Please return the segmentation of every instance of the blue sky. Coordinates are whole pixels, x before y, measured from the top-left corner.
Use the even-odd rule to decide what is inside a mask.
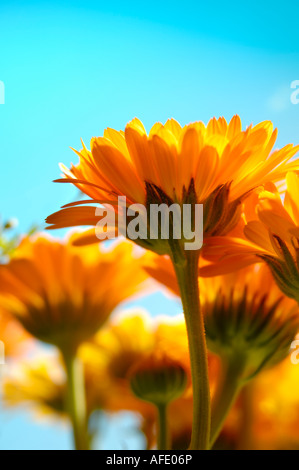
[[[277,146],[299,142],[299,106],[290,103],[291,82],[299,78],[298,4],[291,2],[222,2],[140,2],[34,2],[0,1],[0,79],[5,85],[5,104],[0,106],[0,156],[1,160],[0,213],[3,218],[16,217],[20,220],[20,230],[24,232],[33,224],[43,225],[45,217],[76,197],[76,191],[69,186],[51,183],[59,175],[58,162],[77,162],[77,157],[68,147],[79,148],[81,136],[87,144],[92,136],[101,135],[105,127],[123,128],[127,122],[136,116],[140,118],[148,129],[154,122],[173,117],[183,124],[196,120],[206,121],[213,116],[223,116],[229,119],[236,113],[240,115],[245,126],[266,119],[272,120],[279,130]],[[53,425],[49,428],[39,424],[32,424],[28,412],[12,414],[5,412],[5,420],[0,435],[0,448],[13,448],[15,439],[25,447],[38,448],[68,448],[69,442],[67,430]],[[179,312],[179,305],[160,295],[138,302],[154,314]]]

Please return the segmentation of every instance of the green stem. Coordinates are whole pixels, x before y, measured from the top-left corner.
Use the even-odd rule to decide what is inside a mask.
[[[169,436],[167,422],[167,404],[159,404],[161,405],[157,405],[158,419],[158,437],[157,441],[158,445],[158,450],[170,450]]]
[[[210,409],[210,394],[208,370],[207,352],[203,316],[200,308],[198,278],[198,266],[199,252],[194,251],[186,252],[186,260],[184,264],[173,263],[179,285],[185,318],[189,345],[193,392],[193,425],[190,450],[207,450],[209,447],[211,410]]]
[[[66,368],[68,388],[68,399],[67,401],[69,414],[71,419],[73,429],[74,445],[76,450],[89,450],[89,442],[87,426],[86,408],[85,389],[83,365],[78,357],[76,357],[76,353],[63,352],[63,356]]]
[[[211,427],[210,448],[212,448],[222,429],[226,418],[240,392],[244,384],[241,378],[244,370],[244,363],[242,359],[238,358],[232,358],[223,364],[223,368],[222,379],[218,387],[215,398],[213,402]]]
[[[254,382],[248,382],[242,391],[241,402],[242,411],[241,418],[241,427],[240,432],[238,436],[238,440],[236,450],[250,450],[254,449],[253,419],[254,419],[253,405],[254,399]]]

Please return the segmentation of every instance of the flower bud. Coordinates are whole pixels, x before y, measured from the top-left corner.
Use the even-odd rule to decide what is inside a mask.
[[[180,396],[183,392],[187,383],[187,378],[185,370],[180,364],[166,356],[165,354],[151,354],[140,361],[130,370],[130,382],[132,390],[137,397],[141,399],[149,402],[157,406],[166,405]]]

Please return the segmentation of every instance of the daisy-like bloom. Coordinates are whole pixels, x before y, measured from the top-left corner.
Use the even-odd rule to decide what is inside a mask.
[[[191,442],[191,449],[207,449],[209,444],[210,422],[210,403],[207,355],[203,318],[200,312],[197,277],[199,248],[186,248],[185,240],[199,242],[197,228],[201,224],[204,237],[226,234],[236,225],[241,215],[241,203],[252,189],[268,182],[281,180],[288,171],[298,168],[298,163],[289,161],[299,149],[290,145],[271,153],[277,133],[269,121],[242,131],[240,118],[236,115],[228,125],[224,118],[212,119],[206,127],[201,121],[182,127],[173,118],[165,124],[155,123],[148,136],[142,123],[137,119],[128,124],[124,133],[107,128],[103,137],[91,139],[91,152],[85,146],[78,154],[81,162],[69,170],[63,166],[64,178],[58,181],[72,183],[90,197],[89,201],[73,203],[46,219],[52,229],[77,225],[92,225],[109,233],[115,229],[115,208],[121,196],[127,198],[123,208],[117,209],[117,224],[120,231],[131,238],[132,208],[139,213],[138,221],[139,233],[135,242],[159,254],[166,254],[170,256],[175,267],[183,304],[189,340],[194,394],[194,429]],[[179,211],[188,206],[190,222],[186,231],[185,219],[182,222],[184,235],[178,235],[181,226],[177,223],[176,212],[169,216],[170,234],[165,237],[163,220],[157,221],[158,235],[151,238],[152,225],[150,214],[151,208],[164,205],[169,209],[174,203],[179,204]],[[100,203],[110,210],[110,217],[106,217],[104,225],[98,224],[99,217],[88,203]],[[93,228],[82,241],[96,241],[96,233]],[[203,221],[198,221],[197,203],[203,204]],[[147,210],[140,210],[140,205]],[[126,205],[131,207],[126,211]]]
[[[108,323],[96,336],[93,341],[83,345],[81,349],[88,351],[88,355],[96,360],[98,356],[106,359],[109,392],[105,407],[106,411],[114,413],[118,411],[125,410],[136,412],[142,417],[141,428],[146,437],[149,449],[157,446],[157,419],[154,407],[145,401],[137,398],[132,391],[130,384],[130,380],[134,371],[145,363],[153,366],[151,370],[155,374],[155,364],[159,363],[159,358],[166,358],[170,364],[174,364],[179,371],[184,370],[187,377],[187,387],[183,395],[168,405],[168,421],[170,440],[172,448],[187,449],[190,442],[192,423],[192,411],[193,407],[190,364],[188,350],[188,341],[185,323],[182,315],[172,318],[164,316],[160,316],[153,319],[144,312],[134,311],[119,315],[111,319]],[[219,371],[219,366],[216,356],[209,355],[211,394],[214,395],[216,378]],[[154,356],[157,361],[148,361]]]
[[[299,444],[298,428],[299,424],[299,399],[298,395],[299,379],[298,364],[293,364],[289,357],[272,368],[264,371],[243,390],[228,419],[230,442],[230,448],[242,450],[298,450]],[[227,433],[220,438],[226,438]]]
[[[298,397],[299,375],[298,365],[292,364],[289,357],[274,368],[261,374],[256,381],[252,382],[250,393],[243,405],[248,407],[251,417],[248,431],[249,437],[248,447],[258,449],[283,450],[298,449],[299,445],[298,431],[299,419],[299,401]]]
[[[81,361],[77,356],[78,346],[96,333],[119,304],[138,292],[144,284],[146,277],[140,266],[142,256],[134,254],[134,246],[126,241],[109,250],[98,246],[79,248],[73,246],[71,237],[68,241],[53,240],[41,234],[33,237],[25,238],[8,264],[0,266],[0,299],[5,308],[16,317],[28,332],[40,340],[57,346],[63,355],[68,377],[70,414],[72,415],[76,447],[80,449],[88,447],[86,432],[86,421],[83,373]]]
[[[4,394],[3,398],[6,405],[12,407],[24,405],[32,405],[38,416],[49,415],[53,414],[60,418],[68,418],[68,412],[67,401],[68,397],[67,390],[67,380],[61,355],[40,355],[35,357],[22,360],[14,363],[4,378]],[[86,395],[86,400],[87,418],[96,410],[100,410],[105,409],[107,400],[109,399],[109,378],[105,366],[105,356],[98,353],[93,357],[89,354],[90,350],[88,351],[84,346],[83,351],[78,354],[84,365],[84,375]]]
[[[32,358],[16,362],[9,369],[4,379],[3,392],[3,398],[5,406],[10,407],[26,407],[33,410],[38,419],[56,419],[61,421],[65,421],[69,420],[67,379],[62,358],[59,354],[44,356],[40,354]],[[100,411],[106,408],[106,402],[109,396],[109,377],[106,372],[105,363],[105,356],[98,353],[94,355],[89,354],[85,347],[82,352],[79,352],[79,356],[82,361],[84,368],[84,379],[86,402],[86,413],[87,423],[90,424],[90,418],[94,411]],[[90,440],[93,436],[91,426],[88,426],[88,432]]]
[[[80,160],[79,164],[68,169],[62,164],[64,178],[56,181],[73,183],[90,198],[89,202],[117,205],[119,196],[125,196],[129,204],[141,204],[146,206],[150,203],[188,203],[188,198],[204,205],[205,216],[204,225],[205,236],[227,232],[237,222],[236,211],[243,197],[254,188],[268,182],[281,180],[289,170],[298,169],[298,163],[289,161],[299,149],[290,145],[271,153],[277,134],[271,122],[266,121],[242,131],[240,118],[235,115],[228,124],[224,118],[211,119],[206,127],[201,121],[182,127],[172,118],[163,125],[156,122],[148,136],[141,121],[135,119],[126,126],[125,132],[108,128],[104,132],[104,136],[91,139],[91,152],[84,146],[82,150],[77,152]],[[59,212],[48,217],[47,222],[55,228],[83,225],[94,226],[97,222],[94,207],[86,205],[89,201],[79,201],[69,205]],[[155,251],[154,241],[146,240],[146,246]],[[98,240],[93,230],[94,242]],[[165,252],[169,253],[169,249],[165,246]]]
[[[90,417],[94,411],[110,413],[116,413],[123,410],[133,411],[140,416],[141,428],[147,440],[149,449],[157,446],[157,432],[156,415],[153,406],[137,398],[133,393],[130,386],[130,378],[133,370],[151,355],[157,353],[167,359],[168,363],[175,364],[179,371],[184,370],[188,377],[188,386],[182,397],[171,402],[168,407],[168,425],[171,436],[172,448],[179,449],[187,449],[190,441],[192,422],[192,390],[190,382],[190,365],[188,355],[188,341],[183,316],[179,316],[172,319],[165,317],[152,318],[143,312],[138,311],[115,316],[91,341],[81,344],[78,354],[84,366],[87,421],[91,424]],[[7,372],[4,383],[4,404],[9,407],[28,407],[34,411],[39,419],[47,419],[68,420],[67,394],[67,381],[62,358],[57,355],[48,355],[23,360],[13,365]],[[211,381],[213,384],[219,372],[213,357],[209,359],[212,373]],[[88,426],[90,438],[92,429]]]
[[[116,307],[140,290],[146,279],[146,275],[139,266],[142,258],[134,252],[134,247],[128,242],[119,243],[110,250],[101,246],[88,247],[80,249],[73,246],[71,237],[68,241],[57,240],[41,235],[32,237],[24,239],[10,262],[0,266],[0,296],[3,306],[20,321],[27,331],[40,340],[57,346],[62,350],[75,348],[97,332]]]
[[[226,237],[218,237],[208,240],[205,249],[205,255],[212,263],[202,268],[201,275],[214,275],[220,272],[229,272],[243,265],[259,262],[263,260],[267,263],[279,287],[285,295],[299,301],[299,194],[298,190],[299,184],[299,177],[295,172],[287,173],[286,181],[287,187],[283,200],[274,185],[256,195],[252,198],[251,205],[248,212],[244,214],[244,221],[239,224],[238,234],[231,233]]]
[[[226,415],[244,384],[253,378],[264,368],[270,367],[283,360],[288,353],[290,345],[299,328],[299,311],[296,302],[281,293],[274,280],[267,266],[253,265],[230,274],[208,278],[200,278],[201,304],[205,319],[207,343],[210,350],[220,356],[223,366],[223,378],[216,395],[212,417],[211,444],[213,444],[224,422]],[[179,296],[179,290],[172,264],[165,258],[155,257],[146,269],[154,278],[165,285]]]
[[[9,407],[23,406],[26,405],[33,406],[38,416],[48,415],[50,416],[54,414],[63,417],[67,417],[66,399],[67,395],[66,379],[62,361],[56,357],[51,356],[47,357],[40,357],[19,361],[11,367],[4,380],[3,395],[4,404]]]
[[[128,379],[130,369],[142,359],[156,351],[166,356],[169,360],[180,364],[190,378],[190,366],[188,352],[188,342],[183,317],[170,319],[161,316],[153,319],[144,311],[134,311],[119,315],[110,320],[104,328],[100,330],[93,340],[84,345],[81,349],[89,351],[89,356],[105,355],[106,361],[106,366],[109,372],[111,393],[109,399],[108,408],[112,411],[123,409],[134,411],[140,411],[140,402],[132,393]],[[149,409],[148,405],[144,404],[145,409]]]
[[[82,358],[88,358],[88,362],[94,359],[95,365],[94,369],[105,368],[107,370],[109,393],[107,402],[105,406],[107,410],[113,413],[122,410],[132,411],[146,414],[150,407],[148,404],[141,402],[135,397],[131,391],[128,383],[127,376],[130,367],[146,354],[154,348],[155,340],[152,321],[149,316],[144,312],[134,311],[126,314],[119,314],[109,320],[93,339],[88,342],[83,344],[79,351]],[[97,365],[99,361],[103,362],[101,366]]]
[[[147,437],[149,445],[156,444],[158,435],[158,448],[168,447],[168,428],[166,420],[166,407],[171,415],[171,405],[167,405],[183,392],[188,377],[190,390],[190,367],[188,351],[188,344],[184,320],[181,316],[170,321],[165,317],[159,317],[153,320],[144,312],[132,312],[120,316],[110,321],[106,328],[100,331],[93,342],[94,351],[92,356],[96,357],[97,351],[107,357],[107,370],[110,377],[109,384],[109,398],[106,404],[106,409],[112,411],[129,410],[139,413],[142,417],[142,427]],[[157,417],[159,417],[158,433],[151,431],[156,429]],[[158,409],[158,414],[156,415],[153,403]],[[158,397],[157,404],[154,397]]]

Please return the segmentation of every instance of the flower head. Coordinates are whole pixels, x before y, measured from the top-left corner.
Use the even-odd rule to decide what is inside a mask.
[[[175,365],[180,377],[182,369],[187,377],[187,388],[180,397],[170,403],[169,408],[169,422],[171,437],[174,446],[181,449],[187,448],[190,442],[192,423],[192,410],[193,406],[190,363],[189,359],[187,334],[184,319],[182,315],[174,317],[159,316],[154,319],[144,312],[127,312],[111,319],[104,328],[100,330],[91,343],[82,346],[92,350],[89,355],[95,358],[99,355],[106,358],[106,363],[109,391],[105,409],[113,413],[121,410],[128,410],[139,413],[142,418],[141,429],[144,433],[148,443],[148,447],[152,448],[156,443],[156,415],[154,407],[149,403],[136,397],[132,391],[130,384],[130,379],[135,370],[147,364],[150,373],[155,373],[156,365],[160,363],[159,358],[165,360],[167,364]],[[217,376],[219,369],[219,360],[213,355],[209,355],[211,386],[211,392],[214,393]]]
[[[229,449],[252,450],[297,450],[299,445],[298,431],[299,421],[299,403],[298,392],[299,382],[298,365],[293,365],[289,357],[273,368],[264,371],[244,389],[226,421],[225,431],[221,437],[220,442],[229,444]]]
[[[148,409],[147,405],[137,400],[131,390],[129,380],[130,371],[145,358],[156,354],[165,357],[170,361],[177,364],[190,375],[190,367],[188,353],[188,342],[183,318],[175,319],[171,321],[163,317],[153,320],[144,312],[133,311],[117,316],[109,321],[105,327],[101,329],[90,344],[86,344],[83,349],[90,350],[89,355],[105,357],[105,363],[110,379],[110,394],[107,406],[111,411],[121,409],[144,411]]]
[[[271,366],[282,360],[288,353],[290,345],[299,328],[299,311],[295,302],[282,294],[276,285],[269,269],[265,266],[254,265],[230,274],[199,279],[201,298],[201,304],[205,320],[208,349],[229,361],[231,357],[243,358],[244,365],[243,372],[243,379],[246,380],[254,375],[263,368]],[[146,267],[149,274],[162,283],[178,295],[179,291],[172,265],[166,258],[153,257]]]
[[[299,444],[298,433],[299,418],[298,420],[299,402],[298,396],[299,376],[298,365],[293,365],[289,356],[286,360],[270,370],[266,371],[262,374],[252,383],[252,387],[248,399],[250,402],[246,405],[250,408],[251,416],[251,426],[249,426],[248,433],[251,437],[252,445],[257,449],[298,449]]]
[[[24,360],[13,365],[4,381],[4,395],[3,397],[5,405],[11,407],[21,406],[25,404],[33,405],[39,416],[48,415],[67,416],[66,403],[66,379],[62,364],[57,358],[50,356],[48,357],[42,357]]]
[[[206,247],[204,251],[205,256],[212,261],[211,265],[204,267],[201,272],[202,275],[212,275],[221,272],[228,272],[243,265],[263,261],[267,263],[278,285],[284,294],[299,301],[299,195],[298,190],[299,178],[296,173],[292,172],[287,174],[286,180],[287,186],[283,200],[274,185],[256,195],[251,204],[251,209],[245,212],[243,221],[237,236],[230,234],[226,237],[217,237],[213,240],[207,240]]]
[[[128,242],[119,243],[111,250],[96,246],[78,249],[72,245],[72,240],[64,241],[53,240],[40,235],[24,239],[11,261],[6,265],[0,265],[0,295],[1,301],[8,311],[13,314],[32,335],[43,341],[54,344],[62,349],[69,347],[77,347],[80,343],[96,333],[117,306],[140,289],[144,282],[146,277],[138,265],[141,261],[133,252],[133,246]],[[135,264],[131,263],[133,258],[137,260]]]
[[[131,369],[129,373],[129,378],[132,390],[136,396],[157,406],[162,405],[166,405],[180,396],[186,387],[187,383],[187,376],[183,367],[177,362],[171,359],[165,354],[158,351],[140,359]]]
[[[13,364],[4,379],[4,392],[3,397],[5,405],[11,407],[29,405],[40,416],[53,416],[63,419],[67,419],[68,414],[67,391],[67,381],[64,364],[62,358],[59,354],[53,355],[42,355],[40,354],[30,359],[26,358]],[[105,365],[104,357],[97,353],[93,358],[88,349],[84,348],[79,352],[84,368],[84,375],[86,398],[87,415],[89,418],[95,410],[105,409],[105,404],[109,397],[109,384],[107,372]]]
[[[64,178],[58,181],[72,183],[91,198],[83,203],[97,203],[115,206],[119,196],[125,196],[128,204],[141,204],[146,207],[151,204],[188,204],[202,203],[204,208],[203,221],[203,229],[206,236],[227,233],[237,222],[241,214],[241,201],[253,188],[271,181],[278,181],[290,170],[298,167],[297,162],[288,162],[297,151],[297,147],[290,145],[271,153],[277,134],[270,122],[266,121],[242,131],[240,118],[235,115],[228,124],[224,118],[211,119],[206,127],[201,121],[183,127],[173,119],[168,120],[165,125],[155,123],[148,135],[139,119],[135,119],[127,125],[124,132],[106,128],[104,136],[91,139],[91,152],[85,147],[78,153],[80,160],[79,164],[68,169],[62,165]],[[47,222],[54,228],[82,225],[96,226],[98,219],[95,214],[95,208],[78,202],[71,204],[60,211],[48,217]],[[142,245],[161,254],[168,253],[168,247],[155,242]],[[94,229],[85,237],[84,241],[97,241]],[[144,232],[148,232],[148,219],[144,217]],[[112,228],[107,221],[107,232]]]

